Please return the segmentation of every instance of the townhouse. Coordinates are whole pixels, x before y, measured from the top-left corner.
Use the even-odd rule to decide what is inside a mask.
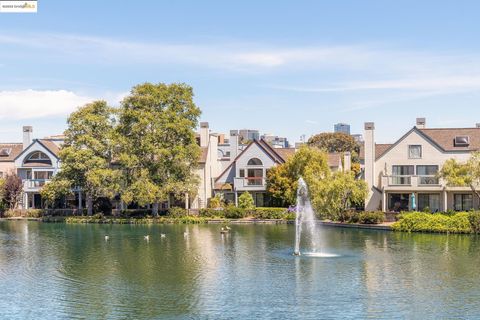
[[[364,176],[369,188],[369,193],[365,204],[366,210],[378,210],[396,212],[415,209],[420,211],[429,210],[433,212],[451,210],[468,210],[479,207],[479,202],[469,187],[457,187],[447,186],[446,182],[438,178],[437,174],[447,160],[453,158],[461,162],[467,161],[473,152],[480,150],[480,124],[473,128],[427,128],[425,118],[417,118],[416,125],[395,142],[391,144],[376,144],[375,139],[375,124],[371,122],[365,123],[364,142],[364,148],[361,153],[364,163]]]

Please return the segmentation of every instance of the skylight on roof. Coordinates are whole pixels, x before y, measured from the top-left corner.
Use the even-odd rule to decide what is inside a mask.
[[[469,136],[456,136],[454,140],[454,146],[457,147],[468,147],[470,143],[469,142]]]
[[[0,157],[8,157],[11,153],[11,148],[4,148],[0,149]]]

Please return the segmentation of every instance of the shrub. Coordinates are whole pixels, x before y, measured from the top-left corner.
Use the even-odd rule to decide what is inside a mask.
[[[188,214],[187,210],[185,208],[177,207],[170,207],[167,212],[167,216],[176,218],[183,217],[187,216]]]
[[[125,209],[120,212],[120,214],[121,216],[126,217],[145,217],[151,215],[151,210],[149,209]]]
[[[469,222],[472,230],[474,233],[480,233],[480,213],[479,211],[475,211],[473,212],[469,212],[468,217]]]
[[[43,212],[45,212],[41,209],[29,209],[25,210],[17,209],[13,209],[5,212],[4,216],[7,217],[21,217],[38,218],[43,216]]]
[[[245,217],[247,212],[246,211],[245,209],[238,207],[232,206],[228,206],[223,210],[224,216],[225,218],[232,219],[240,219]]]
[[[217,195],[209,200],[209,208],[214,208],[212,209],[221,208],[223,205],[223,203],[220,197],[221,196],[217,194]]]
[[[224,209],[222,208],[212,209],[214,208],[207,208],[203,209],[200,209],[199,212],[198,216],[201,217],[217,217],[221,218],[224,217]]]
[[[291,215],[288,210],[287,208],[264,207],[259,208],[258,206],[257,208],[251,212],[254,217],[258,219],[284,219],[288,216]],[[294,213],[293,216],[295,215]]]
[[[363,212],[358,215],[358,222],[362,224],[378,224],[384,222],[385,218],[384,212],[380,212],[376,211],[377,212]]]
[[[253,196],[248,192],[245,192],[241,194],[238,199],[238,207],[247,210],[251,210],[255,208]]]
[[[469,219],[469,213],[463,212],[450,216],[440,213],[431,214],[419,212],[413,212],[409,213],[404,213],[399,221],[395,222],[392,226],[393,230],[411,232],[425,232],[448,233],[472,233],[472,228]]]

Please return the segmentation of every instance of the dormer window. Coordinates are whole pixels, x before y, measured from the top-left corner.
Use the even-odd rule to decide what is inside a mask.
[[[421,159],[422,157],[422,146],[420,145],[409,145],[409,158],[412,159]]]
[[[457,147],[468,147],[470,145],[469,136],[456,136],[454,140],[454,146]]]
[[[1,149],[0,150],[0,157],[8,157],[10,154],[12,149],[10,148],[3,148]]]

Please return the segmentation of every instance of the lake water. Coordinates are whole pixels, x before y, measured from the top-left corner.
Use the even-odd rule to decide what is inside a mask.
[[[312,319],[407,318],[411,319],[480,318],[480,238],[476,236],[409,234],[391,232],[319,227],[322,252],[340,255],[333,258],[293,257],[294,225],[233,225],[230,234],[222,237],[219,225],[172,225],[142,226],[120,225],[72,225],[1,221],[0,228],[0,319],[185,319]],[[148,233],[150,241],[143,239]]]

